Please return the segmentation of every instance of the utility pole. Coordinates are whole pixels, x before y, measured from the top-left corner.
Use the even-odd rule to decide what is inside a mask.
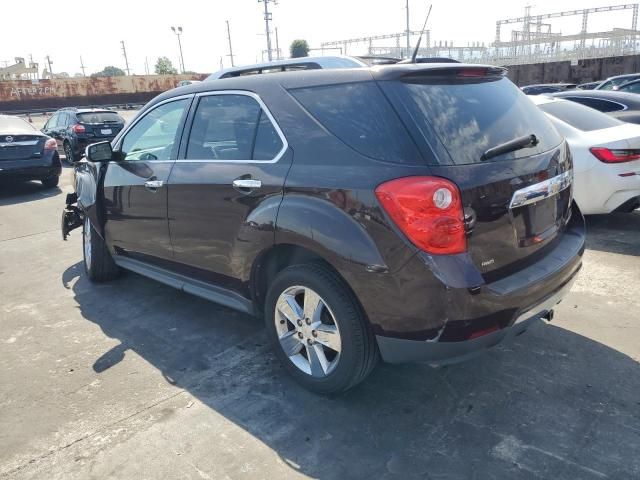
[[[121,41],[122,49],[125,61],[127,73],[127,75],[130,75],[130,71],[128,61],[125,45],[124,41]]]
[[[148,58],[149,57],[145,56],[145,71],[146,75],[148,75],[150,74],[149,69]]]
[[[48,55],[47,54],[46,58],[48,65],[50,78],[52,79],[53,77],[52,67],[51,66],[53,62],[50,60],[50,56]]]
[[[280,52],[278,34],[278,29],[276,26],[275,30],[276,42],[276,56],[279,61],[280,58]]]
[[[228,35],[229,53],[232,68],[233,66],[234,68],[234,60],[230,32],[230,27],[229,22],[230,21],[226,20],[227,30]]]
[[[80,56],[80,64],[83,75],[83,77],[86,77],[85,66],[84,67],[82,56]]]
[[[406,0],[406,40],[407,50],[406,57],[408,58],[411,54],[410,31],[411,33],[410,26],[409,2],[409,1],[410,0]]]
[[[177,35],[178,39],[179,48],[180,56],[180,61],[182,73],[186,72],[185,71],[185,68],[184,63],[180,37],[181,37],[183,30],[181,26],[176,27],[178,28],[172,26],[171,28],[173,32]]]
[[[277,0],[258,0],[259,4],[260,2],[264,3],[264,14],[266,34],[268,59],[270,61],[272,61],[272,54],[271,41],[270,34],[269,23],[272,19],[272,15],[268,8],[268,4],[272,2],[272,3],[277,4]]]

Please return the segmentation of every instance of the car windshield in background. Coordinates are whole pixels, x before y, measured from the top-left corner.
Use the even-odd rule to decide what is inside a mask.
[[[441,163],[468,164],[481,162],[483,154],[489,149],[523,136],[535,135],[538,141],[537,145],[496,156],[491,162],[526,157],[552,149],[561,143],[562,139],[549,121],[513,83],[505,78],[488,77],[479,79],[438,77],[414,79],[400,82],[380,82],[392,101],[408,114],[406,120],[409,127],[417,136],[423,150],[434,149]],[[443,159],[438,143],[444,146],[450,159]],[[434,155],[424,152],[427,158]]]
[[[113,112],[88,112],[86,113],[81,113],[77,114],[78,121],[82,123],[91,124],[114,123],[124,123],[124,121],[117,113]]]
[[[540,109],[545,112],[579,130],[584,131],[591,131],[609,128],[621,125],[624,123],[616,119],[589,107],[570,101],[557,101],[539,105]]]

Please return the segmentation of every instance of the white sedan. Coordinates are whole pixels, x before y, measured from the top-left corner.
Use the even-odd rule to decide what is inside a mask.
[[[622,122],[598,111],[574,102],[540,95],[529,97],[541,110],[545,112],[560,133],[566,138],[572,153],[574,164],[574,197],[583,214],[604,214],[616,211],[631,211],[640,206],[640,125]]]

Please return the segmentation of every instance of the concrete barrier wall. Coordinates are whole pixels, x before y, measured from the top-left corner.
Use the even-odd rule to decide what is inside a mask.
[[[104,77],[91,77],[71,78],[33,81],[29,80],[7,81],[0,81],[0,112],[25,111],[39,109],[55,109],[67,106],[81,106],[138,103],[144,103],[160,93],[174,88],[180,80],[202,80],[206,75],[134,75],[132,76]]]
[[[577,65],[572,65],[569,61],[506,66],[509,70],[508,77],[519,86],[541,83],[555,83],[559,82],[574,83],[581,83],[600,80],[617,75],[640,72],[640,55],[625,56],[580,60]]]

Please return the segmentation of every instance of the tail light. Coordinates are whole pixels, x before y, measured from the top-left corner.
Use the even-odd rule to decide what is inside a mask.
[[[376,188],[375,193],[382,207],[398,227],[408,238],[417,247],[429,253],[436,254],[458,254],[466,251],[466,237],[464,223],[464,216],[460,192],[455,184],[445,179],[436,177],[406,177],[385,182]]]
[[[44,145],[44,150],[57,150],[57,143],[56,139],[52,138],[51,138],[47,140],[46,141]]]
[[[85,128],[83,125],[79,124],[75,124],[74,126],[73,124],[72,130],[76,133],[85,133]]]
[[[612,150],[601,147],[593,147],[589,150],[599,161],[606,163],[622,163],[640,159],[640,150],[634,150],[620,149]]]

